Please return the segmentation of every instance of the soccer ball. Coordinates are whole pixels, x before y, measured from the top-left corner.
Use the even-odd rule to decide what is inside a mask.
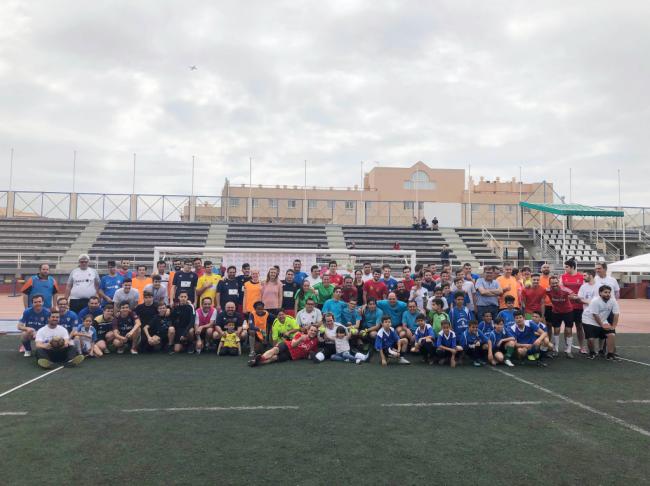
[[[50,344],[53,349],[58,349],[63,347],[65,343],[65,341],[61,336],[56,336],[51,339]]]

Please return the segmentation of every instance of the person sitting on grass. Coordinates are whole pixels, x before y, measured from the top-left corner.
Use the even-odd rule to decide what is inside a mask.
[[[343,307],[341,313],[341,319],[340,323],[348,329],[351,334],[355,334],[359,331],[361,320],[361,314],[357,306],[357,302],[356,298],[350,298],[346,306]]]
[[[274,346],[283,340],[290,340],[300,329],[295,319],[291,316],[287,315],[283,309],[280,309],[275,320],[273,321],[272,328],[272,340]]]
[[[140,338],[141,322],[137,315],[131,310],[129,302],[123,301],[120,306],[118,314],[114,317],[113,324],[113,338],[112,343],[116,348],[118,354],[123,354],[127,344],[131,344],[130,354],[137,355]]]
[[[217,351],[217,356],[237,356],[241,355],[241,344],[239,336],[237,334],[235,324],[234,322],[228,322],[226,325],[226,329],[220,340]]]
[[[514,312],[518,310],[514,307],[515,301],[515,297],[511,295],[505,295],[504,300],[506,307],[499,312],[496,317],[498,318],[502,318],[506,327],[510,326],[515,323],[514,316]]]
[[[526,357],[530,361],[536,361],[539,367],[546,367],[546,364],[539,360],[540,345],[548,336],[538,325],[531,321],[525,321],[523,313],[519,311],[515,311],[514,315],[515,319],[515,323],[509,329],[510,334],[515,337],[515,345],[517,357],[523,361]]]
[[[258,301],[253,304],[254,311],[248,315],[248,320],[247,329],[249,345],[249,355],[251,358],[264,351],[267,340],[272,334],[272,324],[275,318],[269,312],[265,310],[263,301]]]
[[[456,335],[451,328],[451,323],[446,320],[441,323],[442,330],[438,334],[436,340],[436,354],[439,359],[438,364],[443,366],[448,360],[451,368],[456,368],[457,340]]]
[[[96,348],[104,354],[109,354],[110,352],[108,348],[113,342],[114,335],[113,331],[114,311],[114,305],[111,301],[103,305],[102,315],[98,316],[94,319],[93,324],[97,332],[96,341]]]
[[[408,338],[399,338],[396,331],[392,327],[392,321],[390,315],[384,315],[382,319],[382,327],[377,333],[375,341],[375,350],[379,352],[382,366],[386,366],[390,360],[402,364],[409,364],[411,363],[402,356],[402,352],[406,353],[408,346]]]
[[[503,319],[500,318],[495,321],[493,330],[487,335],[488,339],[488,360],[494,367],[499,363],[503,363],[509,367],[513,367],[514,365],[511,360],[513,354],[515,350],[515,339],[505,328]]]
[[[433,365],[435,353],[435,337],[432,326],[426,322],[425,314],[419,313],[416,319],[417,326],[414,335],[414,340],[415,344],[410,351],[415,354],[419,353],[423,356],[423,361]]]
[[[494,329],[494,324],[493,317],[491,311],[485,311],[483,314],[483,320],[479,324],[479,330],[487,337]],[[502,323],[505,322],[501,318]]]
[[[86,314],[82,323],[78,325],[74,333],[70,335],[74,340],[75,346],[79,354],[92,357],[99,357],[103,356],[103,352],[96,346],[97,336],[96,329],[92,326],[94,318],[92,314]]]
[[[336,353],[329,358],[333,361],[341,361],[359,364],[363,363],[368,358],[369,354],[365,355],[361,353],[357,353],[354,355],[351,353],[349,339],[350,341],[350,335],[345,326],[338,326],[336,329],[335,340],[335,347]]]
[[[381,327],[381,323],[383,316],[383,312],[377,308],[376,300],[372,298],[367,300],[367,304],[361,308],[361,317],[360,332],[357,339],[357,346],[366,346],[366,349],[371,349],[374,344],[377,333]]]
[[[484,363],[484,358],[487,353],[488,343],[487,345],[488,340],[484,334],[478,329],[478,322],[475,320],[471,320],[467,329],[463,333],[460,338],[460,345],[462,352],[472,359],[474,367],[481,367]]]
[[[252,367],[259,365],[310,358],[316,354],[318,349],[318,327],[315,325],[310,325],[306,333],[301,332],[297,332],[290,341],[288,340],[281,342],[261,355],[257,353],[254,358],[247,363]]]
[[[428,317],[432,327],[435,335],[438,335],[442,329],[442,325],[441,325],[443,321],[449,321],[449,315],[443,311],[444,303],[441,298],[436,298],[431,301],[431,309],[428,313]]]
[[[173,307],[170,316],[172,325],[169,329],[173,329],[174,337],[174,348],[170,350],[170,354],[181,352],[185,346],[188,354],[194,353],[193,345],[195,337],[194,334],[194,324],[195,320],[194,313],[194,307],[189,301],[189,292],[181,289],[178,295],[179,303]]]
[[[25,357],[30,357],[32,349],[31,341],[35,339],[37,331],[46,326],[48,322],[50,314],[50,310],[44,307],[44,299],[42,295],[37,294],[32,297],[32,306],[25,309],[17,325],[18,330],[21,332],[21,341]],[[57,325],[58,323],[58,315],[57,317]]]
[[[531,319],[528,321],[535,323],[540,329],[546,333],[546,337],[542,341],[540,344],[540,358],[544,359],[553,355],[553,345],[549,337],[548,328],[546,324],[542,320],[542,316],[541,311],[532,311],[531,315]]]
[[[296,317],[296,321],[302,330],[306,330],[309,325],[314,324],[320,326],[322,322],[322,314],[320,310],[316,306],[316,302],[313,298],[308,298],[305,302],[305,307],[298,312]]]
[[[174,328],[170,324],[171,320],[169,316],[169,307],[161,300],[157,306],[157,315],[148,323],[144,325],[143,332],[144,350],[149,352],[158,351],[162,349],[166,349],[170,352],[170,347],[174,340]]]
[[[619,306],[615,298],[612,298],[612,289],[609,285],[605,284],[600,286],[598,293],[598,297],[594,298],[589,305],[583,312],[583,321],[586,336],[588,341],[589,355],[589,359],[593,359],[597,357],[596,347],[596,339],[605,340],[607,352],[606,359],[610,361],[620,361],[621,359],[616,353],[616,329],[619,318]],[[612,322],[608,323],[608,318],[611,314],[613,317]]]
[[[66,329],[59,325],[59,314],[58,310],[53,308],[49,314],[47,325],[41,328],[36,332],[35,339],[37,362],[38,366],[45,369],[52,369],[56,363],[68,366],[78,366],[85,358],[78,353],[75,347],[70,342],[69,335]]]

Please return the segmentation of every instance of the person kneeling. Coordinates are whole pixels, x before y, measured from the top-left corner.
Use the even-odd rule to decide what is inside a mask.
[[[513,367],[514,365],[511,360],[513,354],[515,349],[515,338],[508,333],[505,329],[503,319],[497,319],[494,324],[494,328],[488,335],[488,360],[494,367],[499,363],[504,363],[506,366]]]
[[[442,329],[438,335],[436,342],[436,354],[439,359],[438,364],[443,365],[449,360],[451,368],[456,368],[457,341],[456,334],[451,329],[451,323],[447,320],[442,320],[441,325]]]
[[[488,346],[488,340],[482,332],[478,330],[478,321],[474,320],[470,320],[468,329],[465,330],[461,336],[461,347],[464,353],[472,359],[474,367],[480,367],[484,364],[484,357],[487,352]]]
[[[53,368],[54,364],[57,363],[72,366],[77,366],[84,360],[83,356],[79,354],[74,345],[71,345],[68,332],[65,328],[59,325],[59,313],[57,309],[52,309],[46,326],[39,329],[35,336],[36,352],[38,358],[37,363],[41,368],[48,369]]]
[[[411,351],[413,353],[420,353],[423,357],[423,361],[433,365],[435,352],[435,338],[432,326],[426,322],[426,318],[424,314],[419,314],[416,319],[417,325],[414,337],[415,343]]]
[[[286,361],[310,358],[316,354],[318,347],[318,327],[315,325],[310,325],[305,333],[300,332],[296,333],[291,341],[286,340],[281,342],[276,346],[266,351],[263,355],[257,354],[248,362],[249,366],[254,366]]]
[[[217,351],[218,356],[224,356],[228,355],[233,356],[237,356],[241,355],[241,345],[239,336],[237,334],[234,322],[228,322],[226,325],[226,332],[222,336]]]
[[[382,319],[381,328],[377,333],[375,341],[375,348],[380,354],[382,366],[386,366],[389,359],[395,361],[400,364],[411,364],[400,354],[408,349],[408,338],[399,338],[397,332],[392,327],[391,316],[384,316]]]

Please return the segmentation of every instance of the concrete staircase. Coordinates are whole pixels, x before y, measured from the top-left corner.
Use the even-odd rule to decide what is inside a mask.
[[[343,231],[341,225],[326,225],[325,231],[327,236],[328,246],[331,249],[345,249],[346,245]]]
[[[61,259],[61,263],[57,266],[57,270],[70,271],[78,266],[78,258],[80,254],[88,254],[93,245],[106,226],[107,221],[95,220],[91,220],[75,241]],[[89,263],[94,267],[95,265],[93,261]]]
[[[472,254],[469,249],[453,228],[440,228],[439,231],[446,241],[452,251],[461,263],[470,263],[474,271],[480,267],[480,264]]]
[[[216,224],[211,224],[207,237],[206,242],[206,246],[211,247],[225,247],[228,224]]]

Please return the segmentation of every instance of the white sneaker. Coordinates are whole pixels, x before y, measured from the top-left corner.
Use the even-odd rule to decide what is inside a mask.
[[[390,357],[394,357],[395,358],[399,357],[399,353],[391,348],[389,348],[388,353]]]
[[[511,361],[510,359],[506,359],[504,362],[505,365],[509,367],[514,367],[514,365]]]
[[[24,357],[31,357],[32,354],[31,351],[26,351],[28,350],[24,351]]]
[[[364,362],[363,361],[362,359],[361,359],[356,359],[355,363],[358,365]]]
[[[399,365],[400,364],[410,365],[410,362],[403,357],[400,357],[398,361]]]
[[[130,352],[130,354],[135,355],[139,354],[138,353],[138,351],[134,349],[131,349]]]

